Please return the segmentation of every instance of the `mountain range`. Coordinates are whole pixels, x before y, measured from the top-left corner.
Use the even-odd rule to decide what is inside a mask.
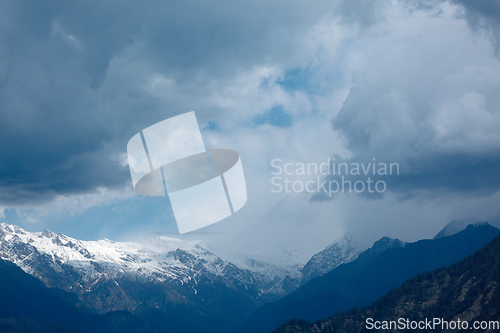
[[[302,269],[296,266],[280,267],[248,258],[241,264],[236,264],[223,259],[200,242],[179,240],[174,238],[158,237],[143,243],[114,242],[106,239],[95,241],[82,241],[46,230],[42,232],[29,232],[17,226],[1,223],[0,228],[0,258],[15,264],[25,272],[39,279],[47,287],[60,290],[77,296],[75,306],[88,308],[97,314],[125,311],[160,328],[173,332],[234,332],[243,321],[265,302],[275,300],[287,293],[296,289],[301,282],[324,273],[330,268],[351,260],[359,251],[353,241],[341,238],[319,253]]]
[[[446,268],[440,268],[417,275],[391,291],[368,307],[351,309],[345,312],[341,312],[314,323],[296,319],[286,322],[271,333],[287,333],[366,332],[376,325],[380,327],[393,325],[400,331],[404,331],[402,324],[425,322],[425,319],[432,321],[437,318],[436,325],[428,326],[421,325],[420,332],[430,332],[455,331],[452,325],[458,325],[458,320],[462,322],[460,327],[464,331],[477,331],[494,332],[500,330],[500,292],[498,288],[500,281],[500,237],[496,236],[490,243],[485,245],[473,254]],[[478,327],[473,325],[484,325]]]
[[[448,265],[475,251],[500,231],[485,223],[473,225],[455,234],[408,244],[397,239],[383,238],[365,251],[350,237],[341,237],[312,257],[303,267],[295,266],[282,267],[247,258],[243,262],[233,263],[214,253],[206,243],[159,237],[143,243],[114,242],[106,239],[95,241],[82,241],[48,231],[29,232],[17,226],[1,223],[0,229],[0,331],[5,327],[4,331],[41,333],[50,332],[182,332],[267,332],[293,317],[313,320],[330,315],[334,312],[368,304],[412,276],[426,270]],[[448,233],[453,234],[452,228],[448,227]]]
[[[487,223],[479,223],[473,225],[469,225],[466,229],[450,236],[433,239],[428,239],[406,244],[396,239],[383,238],[375,243],[373,247],[363,252],[352,262],[343,264],[323,275],[313,279],[293,292],[278,300],[264,305],[245,321],[239,332],[258,333],[269,332],[284,322],[294,318],[313,321],[326,317],[336,312],[367,305],[373,302],[411,277],[423,272],[449,265],[464,258],[492,240],[496,236],[500,234],[500,230],[491,226]]]

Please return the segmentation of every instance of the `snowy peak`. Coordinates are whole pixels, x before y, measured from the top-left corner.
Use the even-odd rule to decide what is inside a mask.
[[[76,293],[85,299],[85,294],[105,285],[119,288],[124,279],[147,283],[164,283],[181,288],[186,288],[196,294],[201,280],[208,284],[219,283],[241,290],[256,298],[266,295],[281,295],[289,292],[313,278],[325,274],[339,265],[356,259],[362,248],[350,237],[341,237],[315,255],[303,267],[299,264],[289,265],[274,265],[255,258],[246,258],[236,264],[220,257],[201,241],[188,241],[160,236],[143,243],[116,242],[105,239],[94,241],[83,241],[72,238],[60,233],[56,234],[48,230],[41,232],[29,232],[19,227],[3,223],[0,226],[0,257],[16,264],[26,272],[39,278],[49,287],[55,287]],[[106,310],[116,310],[120,308],[106,308]]]
[[[130,262],[130,258],[143,259],[150,257],[155,258],[164,256],[170,252],[180,249],[191,252],[208,255],[214,255],[199,244],[195,242],[190,242],[162,237],[158,237],[147,242],[141,243],[114,242],[107,239],[95,241],[81,241],[67,236],[61,233],[56,234],[46,229],[42,232],[28,232],[19,227],[2,223],[1,227],[3,232],[0,240],[11,242],[10,239],[15,239],[19,242],[33,246],[41,253],[52,256],[63,252],[67,254],[64,263],[70,264],[74,261],[85,261],[92,260],[104,262],[112,262],[126,266]]]
[[[343,263],[347,263],[356,259],[362,249],[351,236],[347,235],[339,238],[336,240],[322,251],[314,255],[305,265],[302,270],[302,278],[300,281],[299,286],[303,285],[313,278],[325,274],[333,269]]]
[[[459,232],[464,230],[470,225],[477,226],[486,224],[489,225],[489,223],[487,222],[476,222],[477,220],[470,218],[466,219],[454,220],[445,226],[434,238],[435,239],[436,239],[453,235]]]
[[[41,232],[29,232],[19,227],[3,223],[0,226],[0,257],[16,264],[26,272],[40,278],[47,286],[60,288],[67,291],[82,288],[88,291],[99,281],[114,280],[124,278],[142,281],[177,283],[181,285],[185,283],[197,284],[200,277],[208,279],[223,279],[229,284],[235,284],[247,289],[255,289],[257,293],[279,293],[276,277],[286,276],[288,271],[263,262],[245,267],[240,267],[216,255],[200,241],[188,241],[160,236],[143,243],[116,242],[105,239],[94,241],[83,241],[72,238],[60,233],[56,234],[48,230]]]

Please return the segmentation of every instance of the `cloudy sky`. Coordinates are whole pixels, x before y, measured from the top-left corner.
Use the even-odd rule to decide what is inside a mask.
[[[152,124],[189,111],[195,111],[207,148],[230,148],[240,153],[247,183],[248,202],[237,214],[196,234],[178,236],[187,239],[200,238],[208,240],[214,248],[229,255],[252,255],[276,261],[288,256],[301,262],[347,232],[366,245],[385,235],[409,241],[432,237],[449,221],[462,218],[499,219],[500,185],[500,2],[491,0],[427,0],[399,1],[395,0],[235,1],[36,1],[2,0],[0,4],[0,219],[35,232],[47,228],[80,239],[138,240],[154,237],[154,233],[175,236],[177,229],[168,198],[145,198],[134,193],[127,164],[126,144],[133,135]],[[341,180],[338,175],[296,175],[299,163],[326,163],[330,157],[330,163],[398,163],[400,174],[371,176],[387,185],[383,193],[365,191],[330,195],[318,190],[317,183]],[[290,181],[311,182],[312,192],[279,191],[270,181],[283,183],[285,174],[276,175],[275,165],[290,163]],[[348,175],[349,181],[367,181],[366,175]]]

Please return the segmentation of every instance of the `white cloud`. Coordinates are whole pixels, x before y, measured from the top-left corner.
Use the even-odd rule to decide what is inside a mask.
[[[34,205],[26,204],[21,207],[15,208],[15,210],[22,220],[31,223],[40,223],[54,216],[64,216],[69,219],[73,216],[82,214],[92,207],[101,207],[109,205],[119,205],[125,200],[137,197],[131,184],[124,189],[115,190],[104,188],[98,188],[93,192],[84,194],[68,195],[59,195],[53,200],[43,205]]]
[[[437,149],[447,153],[464,152],[472,154],[482,154],[497,150],[500,150],[500,133],[498,130],[500,127],[500,112],[495,113],[489,110],[487,98],[480,93],[470,92],[465,94],[457,100],[446,102],[438,106],[436,112],[428,122],[434,127],[436,133],[433,142]]]

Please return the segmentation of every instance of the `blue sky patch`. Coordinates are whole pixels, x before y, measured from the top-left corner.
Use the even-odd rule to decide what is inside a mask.
[[[300,91],[311,92],[317,88],[312,84],[311,85],[312,71],[308,68],[296,68],[291,70],[286,71],[284,75],[282,80],[277,80],[277,83],[282,86],[285,90],[289,91],[293,91],[297,90]]]
[[[253,118],[253,123],[256,125],[269,124],[278,127],[286,128],[291,127],[293,122],[292,120],[292,116],[284,111],[283,105],[279,105],[272,108],[268,111],[261,115],[258,115]]]

